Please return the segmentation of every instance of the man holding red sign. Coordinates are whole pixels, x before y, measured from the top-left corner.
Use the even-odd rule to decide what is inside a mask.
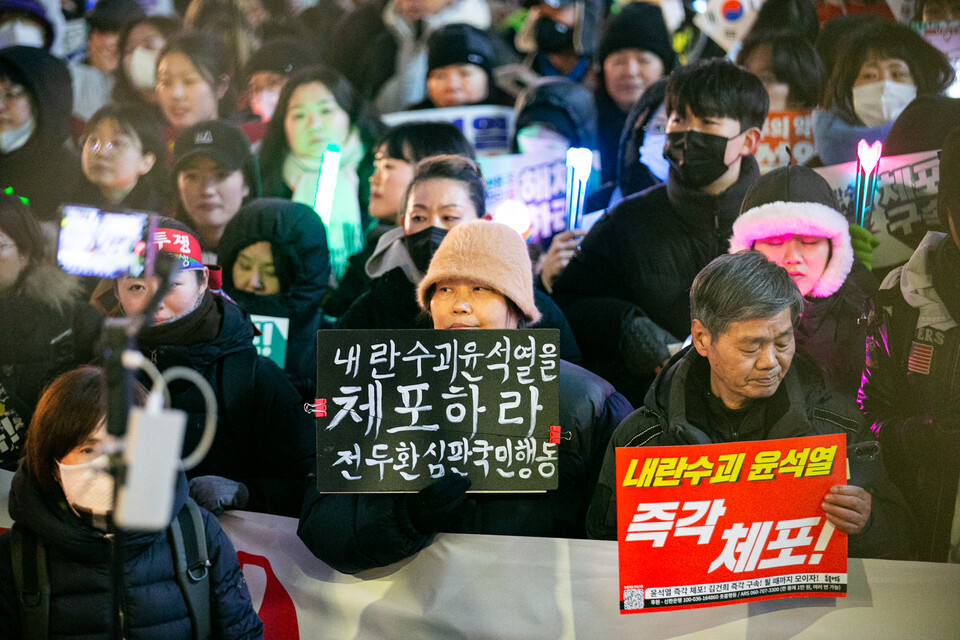
[[[819,369],[804,355],[795,358],[794,326],[803,307],[803,296],[785,271],[754,251],[718,257],[698,274],[691,289],[692,346],[671,359],[648,392],[644,406],[624,420],[611,439],[587,519],[587,529],[592,538],[616,538],[615,447],[663,445],[690,445],[765,440],[843,433],[849,445],[869,439],[869,432],[862,428],[858,411],[826,392]],[[852,454],[853,483],[832,486],[823,498],[822,510],[833,527],[849,535],[850,555],[857,557],[901,557],[903,537],[899,532],[906,517],[902,499],[890,483],[882,479],[882,462],[875,444],[870,457]]]

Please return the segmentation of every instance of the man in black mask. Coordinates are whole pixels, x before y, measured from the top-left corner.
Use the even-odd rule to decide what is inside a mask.
[[[768,109],[768,99],[760,79],[726,60],[712,59],[675,70],[666,87],[665,106],[669,117],[664,154],[671,166],[667,182],[630,197],[606,213],[585,238],[581,248],[556,281],[553,295],[568,317],[589,368],[609,380],[635,404],[639,404],[658,370],[688,335],[690,325],[689,290],[696,273],[714,258],[727,251],[732,226],[747,190],[760,175],[753,156]]]

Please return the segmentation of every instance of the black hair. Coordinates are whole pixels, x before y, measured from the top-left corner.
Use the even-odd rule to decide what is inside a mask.
[[[286,135],[284,123],[292,94],[301,85],[317,82],[325,86],[333,96],[339,106],[348,114],[351,126],[356,128],[365,149],[372,149],[378,137],[383,130],[383,126],[367,103],[347,80],[338,72],[323,66],[314,66],[300,71],[289,78],[281,90],[275,112],[267,126],[259,154],[263,183],[263,192],[269,196],[284,192],[286,187],[282,174],[283,163],[290,150]]]
[[[756,50],[764,46],[770,46],[771,67],[777,82],[786,83],[790,87],[787,102],[788,108],[814,108],[821,104],[824,90],[825,76],[823,64],[813,45],[801,35],[788,31],[765,31],[752,34],[744,41],[736,62],[742,66]]]
[[[218,99],[218,109],[221,117],[229,116],[232,111],[232,106],[235,102],[235,96],[230,81],[233,62],[224,53],[226,46],[223,40],[214,33],[184,31],[173,36],[159,54],[157,60],[158,70],[160,62],[171,53],[180,53],[186,56],[206,83],[216,92],[225,76],[229,86],[223,97]]]
[[[955,71],[942,52],[928,43],[916,32],[908,26],[889,21],[881,21],[857,30],[841,51],[827,85],[824,98],[824,107],[837,113],[842,120],[851,125],[864,125],[853,109],[852,89],[862,67],[872,56],[903,60],[909,68],[915,84],[917,96],[932,95],[942,95],[955,79]]]
[[[46,240],[39,224],[28,206],[24,205],[16,194],[9,194],[0,192],[0,229],[16,243],[19,252],[30,259],[25,270],[29,270],[48,260],[49,252]]]
[[[164,16],[150,16],[126,24],[120,32],[118,49],[122,60],[125,54],[130,35],[135,28],[144,24],[150,25],[158,31],[166,40],[181,28],[180,21],[175,18]],[[128,102],[147,104],[141,97],[139,92],[131,83],[121,64],[115,75],[115,83],[112,92],[112,100],[119,103]]]
[[[696,62],[677,69],[672,73],[667,85],[664,103],[667,114],[685,114],[687,106],[696,117],[723,117],[738,120],[742,132],[750,127],[762,128],[769,106],[769,97],[761,81],[753,74],[724,59],[710,59]]]
[[[408,122],[391,127],[379,138],[373,148],[378,152],[382,149],[388,157],[415,164],[428,157],[440,155],[458,155],[475,159],[475,150],[459,129],[451,123],[440,121],[428,121],[426,122]]]
[[[86,139],[100,122],[108,120],[114,121],[122,132],[136,138],[141,144],[142,154],[151,153],[156,158],[149,172],[137,180],[145,180],[152,188],[167,189],[167,177],[164,165],[167,151],[161,123],[156,113],[148,107],[133,103],[121,104],[110,103],[99,109],[85,124],[81,138],[80,147],[82,148]]]
[[[466,187],[471,201],[477,213],[477,218],[481,218],[486,212],[486,195],[485,182],[479,165],[473,160],[464,156],[448,155],[441,155],[428,158],[417,164],[413,178],[404,195],[400,215],[401,219],[405,216],[407,203],[414,186],[420,183],[436,179],[447,179],[461,183]]]
[[[755,20],[746,38],[769,31],[789,31],[797,34],[804,38],[812,45],[816,40],[819,30],[819,23],[816,7],[813,0],[766,0],[759,9]]]

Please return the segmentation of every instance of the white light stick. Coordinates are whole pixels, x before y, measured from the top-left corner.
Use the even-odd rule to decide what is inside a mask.
[[[340,149],[339,145],[331,143],[326,148],[321,157],[321,162],[313,208],[329,230],[332,214],[332,209],[335,189],[339,167],[340,157]]]
[[[586,189],[592,166],[593,156],[592,151],[586,148],[569,148],[566,155],[567,181],[565,203],[565,213],[568,230],[579,228],[584,208]]]

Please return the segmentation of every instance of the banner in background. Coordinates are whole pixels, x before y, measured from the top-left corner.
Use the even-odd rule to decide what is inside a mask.
[[[470,476],[473,491],[542,491],[556,488],[558,479],[559,383],[558,330],[544,329],[503,331],[407,330],[396,331],[330,330],[317,332],[318,394],[312,409],[317,421],[317,487],[320,492],[351,492],[418,491],[449,472]]]
[[[877,185],[868,227],[881,243],[874,250],[874,267],[891,267],[907,261],[928,230],[941,231],[937,211],[937,196],[939,181],[939,162],[937,150],[899,156],[885,157],[880,159]],[[852,162],[815,169],[833,188],[840,202],[842,212],[852,223],[854,216],[855,182],[857,163]]]
[[[846,442],[843,433],[816,437],[689,446],[616,448],[617,508],[621,614],[702,607],[764,599],[803,596],[845,596],[847,581],[847,539],[827,522],[820,504],[831,486],[846,484]]]
[[[475,105],[469,106],[404,111],[385,114],[380,119],[390,127],[407,122],[434,121],[450,122],[460,129],[479,155],[510,153],[515,122],[515,116],[513,107],[494,105]]]
[[[289,337],[289,318],[277,317],[251,314],[251,320],[262,335],[254,337],[253,343],[259,354],[272,360],[282,369],[284,368]]]
[[[547,247],[552,236],[566,229],[565,204],[567,169],[565,158],[562,154],[552,158],[542,156],[538,154],[513,154],[479,158],[487,189],[487,212],[497,219],[516,229],[526,224],[514,224],[501,219],[500,215],[528,216],[530,225],[529,242],[539,242]]]
[[[762,173],[791,164],[791,155],[795,164],[803,165],[814,156],[812,121],[812,109],[807,110],[788,110],[769,113],[762,130],[762,136],[755,155]]]

